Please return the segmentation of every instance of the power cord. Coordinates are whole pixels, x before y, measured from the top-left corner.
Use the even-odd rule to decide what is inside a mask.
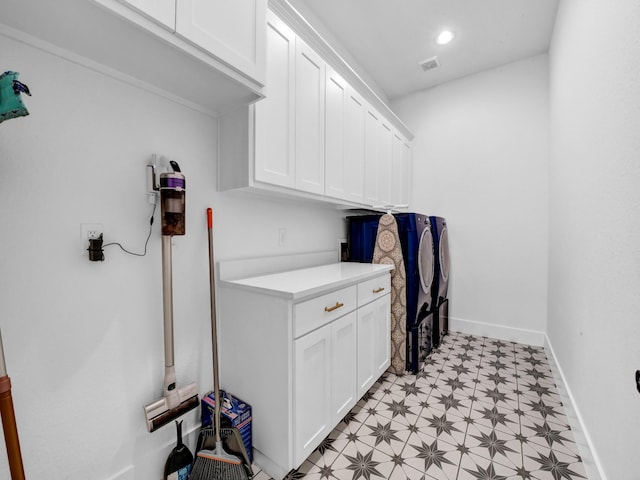
[[[132,252],[124,248],[121,244],[117,242],[113,242],[102,245],[103,248],[109,246],[113,245],[117,245],[122,250],[126,253],[131,255],[138,256],[145,256],[147,252],[147,248],[150,237],[151,237],[154,220],[154,217],[157,205],[157,202],[153,204],[152,213],[149,222],[149,232],[145,242],[144,249],[144,253],[138,253]]]

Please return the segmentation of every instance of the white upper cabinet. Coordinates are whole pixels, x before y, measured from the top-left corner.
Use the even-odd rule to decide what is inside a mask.
[[[63,9],[57,1],[31,0],[27,2],[18,2],[3,11],[2,23],[46,42],[47,49],[55,48],[56,54],[99,70],[106,68],[110,73],[126,82],[135,82],[187,106],[217,116],[250,104],[263,97],[265,93],[264,62],[266,0],[236,0],[232,2],[185,0],[65,0]],[[176,32],[176,23],[189,21],[195,18],[199,20],[191,27],[199,32],[191,34],[183,24]],[[33,14],[34,7],[39,12],[36,19]]]
[[[255,180],[275,185],[291,188],[295,187],[294,125],[295,111],[294,85],[295,36],[291,29],[274,15],[269,12],[267,24],[267,74],[268,96],[255,104],[255,159],[254,170]]]
[[[366,108],[364,100],[353,88],[349,88],[346,108],[345,143],[344,172],[345,192],[346,194],[345,199],[352,202],[362,204],[364,203],[365,168],[365,120]]]
[[[410,145],[406,140],[399,132],[395,131],[393,135],[392,170],[391,183],[391,202],[394,206],[401,207],[407,207],[409,199],[410,163]]]
[[[365,116],[365,202],[368,206],[382,208],[395,207],[400,205],[401,192],[407,188],[401,182],[408,179],[408,175],[404,175],[400,168],[394,169],[394,153],[396,149],[399,157],[401,151],[400,147],[394,144],[394,129],[384,116],[370,106],[367,106]]]
[[[400,205],[408,208],[410,200],[411,184],[411,143],[407,140],[403,138],[402,153],[401,191],[400,198]]]
[[[325,194],[331,197],[344,200],[358,204],[364,204],[365,142],[365,104],[361,96],[340,76],[331,67],[327,66],[325,126]]]
[[[347,199],[346,146],[346,134],[348,128],[346,114],[346,110],[348,103],[348,84],[331,67],[327,66],[326,73],[325,129],[325,194],[338,199]]]
[[[379,164],[380,148],[379,148],[381,128],[381,119],[379,114],[375,109],[368,107],[365,114],[365,203],[371,206],[379,205],[381,203],[380,198],[379,183]]]
[[[176,11],[176,0],[120,0],[121,2],[158,23],[172,32],[175,31]]]
[[[188,41],[210,53],[241,73],[263,84],[265,83],[265,32],[266,0],[178,0],[176,15],[176,34]]]
[[[298,13],[288,11],[288,3],[278,0],[268,3],[277,10],[268,11],[266,33],[266,98],[250,107],[229,112],[219,117],[220,153],[218,165],[220,190],[242,188],[327,202],[353,208],[390,207],[406,197],[408,174],[403,167],[396,170],[394,159],[394,132],[400,132],[404,142],[410,134],[404,126],[383,103],[362,85],[358,76],[354,78],[352,70],[321,45],[326,45],[314,37],[317,33],[307,31],[292,18]]]
[[[378,170],[378,189],[380,205],[386,206],[392,205],[391,194],[392,155],[393,130],[389,122],[388,123],[383,117],[380,123],[379,145]]]
[[[306,192],[320,194],[324,194],[324,155],[325,127],[324,123],[325,101],[325,63],[319,55],[304,43],[301,39],[297,37],[296,42],[295,75],[295,152],[296,174],[296,189]]]

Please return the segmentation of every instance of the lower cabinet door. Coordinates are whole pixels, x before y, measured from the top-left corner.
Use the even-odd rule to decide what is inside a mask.
[[[376,318],[374,322],[373,337],[373,363],[374,381],[378,379],[387,369],[390,365],[391,335],[391,327],[390,322],[391,318],[390,295],[387,295],[373,302]]]
[[[363,306],[357,310],[357,326],[358,334],[357,347],[358,357],[357,361],[358,369],[357,378],[358,390],[357,394],[358,398],[362,397],[389,365],[390,361],[390,295],[386,295],[377,300]]]
[[[375,314],[375,310],[373,303],[364,306],[357,310],[357,329],[358,333],[357,344],[357,373],[358,397],[362,397],[374,382],[373,362],[372,361],[374,344],[373,346]]]
[[[332,323],[331,355],[332,371],[331,401],[332,425],[336,425],[350,410],[357,403],[357,372],[356,368],[357,362],[357,316],[355,311]]]
[[[294,341],[294,416],[294,463],[297,467],[312,453],[314,449],[331,431],[331,338],[332,332],[331,325],[327,325]]]

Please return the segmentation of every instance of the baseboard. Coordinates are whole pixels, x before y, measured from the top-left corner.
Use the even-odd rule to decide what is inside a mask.
[[[596,452],[588,432],[578,408],[575,403],[573,395],[569,387],[548,336],[545,334],[545,338],[544,347],[565,409],[565,413],[569,420],[576,445],[577,445],[589,480],[607,480]]]
[[[501,325],[449,317],[449,330],[467,333],[474,335],[484,336],[497,339],[536,346],[543,346],[545,338],[544,332],[518,328]]]

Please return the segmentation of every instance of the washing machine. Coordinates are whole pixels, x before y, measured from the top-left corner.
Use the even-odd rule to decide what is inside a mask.
[[[447,224],[446,219],[438,216],[431,216],[430,220],[434,242],[435,270],[434,281],[432,285],[432,296],[434,303],[434,345],[437,346],[440,340],[448,331],[448,310],[449,304],[448,293],[450,266],[450,259]]]
[[[435,278],[435,250],[431,224],[428,216],[417,213],[400,213],[394,215],[398,224],[399,232],[407,274],[407,369],[415,373],[419,370],[421,364],[431,352],[433,347],[434,318],[433,282]]]
[[[407,333],[406,348],[407,370],[414,372],[418,371],[421,362],[428,356],[433,346],[433,323],[435,303],[433,299],[433,285],[436,270],[435,247],[429,216],[415,213],[395,213],[406,272],[406,285]],[[348,260],[358,262],[371,262],[372,260],[380,214],[367,215],[348,217]]]

